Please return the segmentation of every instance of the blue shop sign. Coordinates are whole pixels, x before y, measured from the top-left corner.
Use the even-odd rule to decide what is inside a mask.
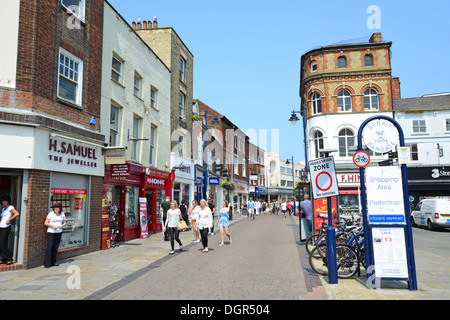
[[[209,176],[209,185],[219,185],[220,183],[220,178],[215,176],[211,176],[210,178]]]

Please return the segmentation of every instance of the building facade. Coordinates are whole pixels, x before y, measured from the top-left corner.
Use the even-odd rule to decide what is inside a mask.
[[[398,78],[392,77],[391,56],[391,42],[383,41],[381,33],[374,33],[367,42],[345,44],[326,46],[309,51],[302,55],[300,83],[301,111],[306,123],[305,133],[306,139],[306,162],[329,154],[333,156],[338,175],[344,175],[339,184],[341,194],[337,202],[341,214],[358,214],[361,210],[359,196],[359,182],[344,182],[346,177],[358,174],[358,168],[353,164],[352,157],[356,149],[358,130],[363,121],[374,115],[382,115],[393,117],[393,103],[394,99],[400,98],[400,83]],[[379,162],[388,159],[386,155],[373,153],[369,150],[371,157],[371,165],[375,165]]]
[[[411,206],[415,206],[421,200],[428,197],[450,197],[450,93],[443,94],[425,95],[421,97],[398,99],[394,101],[394,118],[401,125],[405,138],[405,145],[410,147],[409,162],[407,162],[408,178],[408,185]]]
[[[9,243],[15,262],[22,267],[29,268],[42,265],[46,248],[46,229],[44,222],[54,203],[60,202],[67,217],[67,226],[63,231],[59,251],[59,258],[65,258],[101,249],[101,190],[104,167],[103,149],[105,137],[100,131],[102,47],[103,27],[103,1],[50,1],[40,2],[24,0],[3,3],[0,19],[3,30],[8,30],[7,35],[2,41],[0,77],[0,138],[5,149],[0,161],[0,194],[12,196],[12,205],[18,209],[20,215],[12,228]]]
[[[118,235],[115,241],[127,241],[141,236],[141,219],[139,219],[139,198],[145,198],[147,202],[147,216],[150,232],[160,231],[160,214],[157,203],[167,194],[172,197],[172,186],[170,164],[171,158],[169,141],[170,131],[171,73],[167,66],[110,4],[105,1],[104,18],[102,85],[102,107],[101,128],[108,144],[105,151],[105,173],[103,187],[103,198],[108,204],[109,212],[112,207],[117,208]],[[161,181],[157,183],[149,183],[149,181]],[[152,199],[156,193],[156,201]]]

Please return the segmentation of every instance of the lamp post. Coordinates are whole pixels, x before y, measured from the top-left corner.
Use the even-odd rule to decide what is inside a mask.
[[[205,110],[205,116],[204,114],[205,122],[205,139],[204,137],[205,144],[205,148],[204,148],[206,155],[206,161],[204,161],[205,165],[204,166],[204,184],[203,195],[203,199],[207,199],[208,179],[208,166],[207,159],[208,161],[207,150],[207,138],[208,122],[208,118],[213,118],[212,124],[215,129],[220,123],[217,115],[209,116],[207,114],[207,110]]]
[[[295,216],[296,208],[296,196],[294,186],[295,188],[295,183],[294,168],[294,164],[293,155],[291,158],[291,162],[289,161],[289,157],[286,161],[286,165],[290,165],[288,164],[292,163],[292,171],[293,187],[294,204],[293,209],[294,207],[294,214]]]

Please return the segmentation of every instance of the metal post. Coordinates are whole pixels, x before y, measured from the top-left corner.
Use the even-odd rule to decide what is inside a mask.
[[[327,260],[329,280],[329,284],[338,284],[337,271],[336,248],[335,234],[335,230],[333,224],[331,197],[327,197],[328,221],[328,226],[326,231],[327,249]]]

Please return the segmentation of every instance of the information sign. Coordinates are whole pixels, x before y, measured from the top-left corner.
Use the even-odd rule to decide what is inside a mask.
[[[314,199],[324,198],[327,197],[338,196],[339,194],[338,186],[335,169],[333,157],[327,157],[325,158],[320,158],[315,160],[309,161],[309,165]]]
[[[369,223],[376,224],[405,224],[405,209],[403,197],[403,191],[402,176],[400,167],[394,166],[387,167],[370,167],[366,169],[367,206],[368,211]]]

